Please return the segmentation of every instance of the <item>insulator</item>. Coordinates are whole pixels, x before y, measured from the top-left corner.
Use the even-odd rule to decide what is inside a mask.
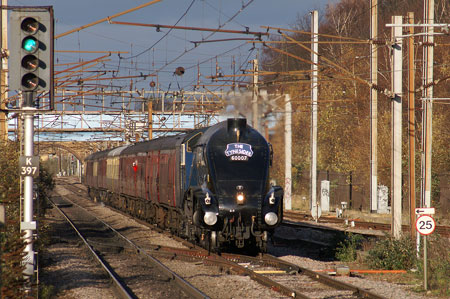
[[[181,76],[185,73],[185,69],[184,68],[180,66],[181,67],[177,67],[175,71],[175,74],[179,76]]]

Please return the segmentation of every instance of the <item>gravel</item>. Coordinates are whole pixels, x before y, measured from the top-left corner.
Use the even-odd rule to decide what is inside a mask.
[[[72,233],[70,228],[64,228],[62,218],[56,210],[51,209],[46,217],[45,224],[51,227],[52,241],[45,251],[40,254],[42,261],[39,274],[41,284],[54,286],[57,298],[113,298],[108,279],[90,257],[82,244],[66,238]],[[192,284],[213,298],[283,298],[280,294],[259,285],[248,277],[222,273],[215,267],[210,267],[197,263],[190,263],[175,260],[163,262],[169,267],[185,278]],[[93,212],[100,214],[102,218],[111,220],[113,226],[117,229],[126,231],[129,237],[143,246],[153,244],[176,247],[183,247],[180,243],[162,234],[150,230],[145,226],[114,211],[100,204],[89,202]],[[387,281],[383,281],[383,277],[375,275],[359,275],[355,277],[339,277],[338,279],[371,291],[387,298],[430,298],[430,294],[420,294],[410,291],[413,286],[395,284]],[[340,264],[333,261],[324,261],[306,256],[305,252],[301,247],[291,246],[269,246],[269,253],[289,262],[313,270],[333,269]],[[58,185],[54,192],[63,196],[74,193]],[[141,298],[165,298],[164,293],[142,295]]]

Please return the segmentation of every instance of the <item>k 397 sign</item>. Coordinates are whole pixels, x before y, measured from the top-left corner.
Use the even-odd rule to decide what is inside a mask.
[[[20,176],[24,177],[28,176],[37,177],[39,176],[39,157],[37,156],[20,156],[19,159],[19,172]]]

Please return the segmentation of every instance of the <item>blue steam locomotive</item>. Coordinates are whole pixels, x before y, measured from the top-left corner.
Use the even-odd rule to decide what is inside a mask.
[[[221,250],[228,247],[266,251],[268,235],[282,221],[283,205],[283,191],[281,187],[269,185],[269,171],[273,154],[270,145],[256,130],[247,125],[245,118],[231,118],[212,126],[196,130],[189,133],[141,142],[95,153],[86,158],[85,182],[88,187],[90,197],[94,200],[103,202],[134,216],[198,243],[211,250]]]

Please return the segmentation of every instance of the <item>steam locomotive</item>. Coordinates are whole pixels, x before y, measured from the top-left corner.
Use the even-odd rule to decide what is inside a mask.
[[[197,243],[208,249],[216,251],[232,247],[241,250],[249,249],[265,252],[269,233],[282,221],[283,211],[283,188],[269,184],[269,169],[271,165],[273,153],[270,145],[256,130],[248,126],[245,118],[231,118],[210,127],[194,130],[188,133],[141,142],[95,153],[86,158],[85,183],[88,187],[89,195],[94,201],[101,201],[123,211]]]

